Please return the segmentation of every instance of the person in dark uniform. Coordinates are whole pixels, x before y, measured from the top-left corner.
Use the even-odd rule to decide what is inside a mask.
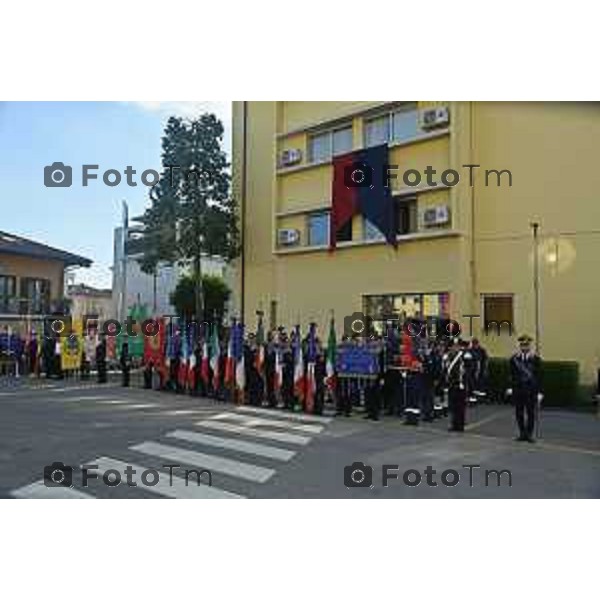
[[[466,403],[465,370],[465,362],[462,349],[458,340],[454,339],[451,343],[449,348],[443,359],[443,371],[445,384],[448,390],[448,396],[450,416],[450,431],[463,432],[465,423]]]
[[[316,387],[314,403],[314,414],[318,415],[322,415],[324,406],[325,396],[326,361],[322,351],[317,354],[315,365],[315,379]]]
[[[366,407],[367,415],[364,417],[375,421],[379,420],[381,408],[381,390],[383,382],[385,368],[384,359],[384,348],[382,339],[378,338],[368,343],[369,349],[377,358],[378,372],[376,378],[368,382],[365,391]]]
[[[122,372],[122,387],[129,387],[130,381],[131,357],[130,359],[128,342],[123,342],[121,350],[120,363],[121,368]]]
[[[542,399],[540,379],[541,369],[541,359],[531,348],[532,338],[527,335],[518,337],[519,349],[510,359],[510,376],[512,388],[507,391],[514,398],[516,419],[519,430],[519,434],[516,440],[521,441],[536,442],[533,436],[537,409]]]
[[[430,345],[424,350],[421,363],[422,364],[421,379],[421,391],[420,405],[422,412],[422,417],[424,421],[429,422],[433,421],[434,415],[434,392],[437,366],[436,361],[436,357],[433,345]]]
[[[45,337],[43,341],[42,350],[42,357],[45,374],[45,377],[48,379],[52,377],[54,372],[54,339],[50,337]]]
[[[283,361],[282,378],[282,388],[281,390],[284,408],[291,411],[295,411],[295,406],[296,400],[294,392],[294,360],[292,351],[286,336],[283,340],[282,363]]]
[[[264,366],[266,390],[266,394],[268,406],[273,408],[277,406],[277,401],[275,391],[275,380],[276,346],[273,334],[269,332],[267,340],[267,344],[265,350],[265,362]]]
[[[98,383],[103,384],[107,382],[107,365],[106,361],[107,355],[107,346],[105,334],[101,334],[99,342],[96,348],[96,356],[95,356],[97,368],[98,376]]]
[[[152,389],[153,371],[153,361],[148,361],[145,365],[143,373],[144,389]]]
[[[486,398],[488,359],[488,354],[477,338],[473,338],[471,342],[471,352],[475,361],[474,384],[473,394],[474,394],[477,400],[485,400]]]

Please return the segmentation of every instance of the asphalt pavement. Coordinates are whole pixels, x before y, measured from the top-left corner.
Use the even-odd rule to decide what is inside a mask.
[[[462,434],[448,432],[446,419],[410,427],[397,418],[386,417],[377,422],[366,421],[359,412],[350,417],[316,416],[265,408],[239,407],[207,399],[119,386],[117,378],[102,387],[94,382],[32,380],[0,386],[0,498],[505,498],[600,498],[600,420],[593,415],[552,410],[542,412],[541,438],[534,444],[516,442],[512,409],[507,406],[477,406],[469,409],[467,430]],[[44,482],[45,474],[72,485],[47,486]]]

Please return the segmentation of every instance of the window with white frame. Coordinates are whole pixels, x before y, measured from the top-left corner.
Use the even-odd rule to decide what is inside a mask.
[[[311,163],[327,162],[333,157],[352,151],[353,147],[353,133],[352,124],[346,126],[333,129],[323,132],[314,134],[309,137],[308,146],[308,158]]]
[[[364,135],[365,146],[368,147],[389,143],[413,139],[419,134],[418,112],[416,103],[408,103],[379,116],[373,117],[365,120]]]

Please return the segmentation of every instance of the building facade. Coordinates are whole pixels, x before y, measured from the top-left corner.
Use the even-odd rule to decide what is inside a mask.
[[[133,250],[124,255],[125,246],[122,239],[122,227],[117,227],[114,232],[113,297],[113,315],[119,315],[123,291],[125,287],[126,305],[128,310],[135,305],[145,305],[148,311],[154,315],[175,315],[175,309],[171,302],[171,296],[175,289],[180,278],[189,273],[189,267],[176,264],[160,264],[155,275],[148,274],[142,271],[140,264],[138,260],[141,256]],[[204,256],[201,267],[204,274],[223,278],[229,287],[233,288],[235,282],[226,262],[220,257]],[[130,227],[131,232],[135,227]]]
[[[237,271],[237,309],[249,324],[256,322],[255,310],[264,310],[271,325],[317,322],[323,336],[332,310],[341,335],[345,317],[362,311],[375,317],[391,313],[400,319],[413,316],[453,318],[461,325],[463,336],[479,336],[494,356],[507,356],[514,348],[516,334],[539,332],[540,349],[545,358],[578,360],[585,380],[591,380],[600,364],[600,343],[597,334],[600,287],[596,273],[596,259],[600,254],[600,207],[596,198],[600,175],[595,163],[600,136],[600,107],[596,104],[560,103],[412,102],[235,102],[233,112],[233,188],[240,205],[244,247]],[[398,249],[386,244],[377,230],[359,214],[337,234],[337,250],[327,249],[334,156],[380,144],[388,144],[388,163],[399,166],[391,182]],[[509,321],[513,335],[505,324],[499,337],[493,322]],[[532,224],[538,224],[536,241]]]
[[[73,284],[68,287],[67,293],[67,297],[70,301],[70,310],[72,318],[78,320],[88,317],[96,319],[100,322],[115,318],[112,294],[112,289],[99,289],[83,284]]]
[[[64,300],[64,283],[66,270],[78,267],[88,267],[92,264],[89,259],[67,252],[12,234],[0,231],[0,323],[17,325],[55,311],[64,312],[66,308]]]

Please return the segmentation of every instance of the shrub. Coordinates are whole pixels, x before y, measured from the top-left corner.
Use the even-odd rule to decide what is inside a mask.
[[[581,396],[579,381],[579,364],[574,361],[542,361],[542,387],[544,394],[544,406],[550,406],[571,407],[580,402]],[[495,398],[502,398],[507,387],[509,387],[510,375],[509,358],[490,358],[488,378],[489,391]]]

